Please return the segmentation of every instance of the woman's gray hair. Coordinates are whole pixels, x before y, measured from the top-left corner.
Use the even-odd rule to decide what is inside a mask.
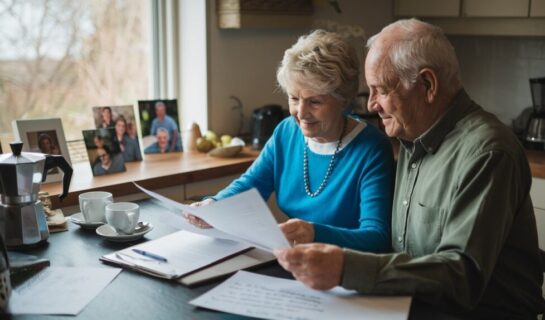
[[[440,28],[413,18],[414,19],[399,20],[383,28],[381,32],[375,35],[368,40],[367,45],[368,49],[372,47],[377,37],[386,32],[391,31],[393,35],[393,40],[389,42],[388,51],[389,65],[382,75],[384,83],[391,83],[389,77],[396,76],[404,83],[405,87],[409,87],[415,84],[419,78],[419,71],[425,68],[429,68],[433,70],[437,73],[438,79],[442,84],[449,84],[444,89],[448,92],[452,93],[458,91],[461,87],[461,81],[458,62],[454,48]],[[401,29],[401,33],[396,31]]]
[[[283,58],[277,70],[277,80],[280,87],[286,93],[293,84],[301,84],[307,89],[314,91],[320,94],[331,94],[335,97],[349,102],[357,95],[359,84],[359,60],[355,49],[346,39],[335,33],[319,29],[307,35],[301,36],[293,46],[285,51]]]

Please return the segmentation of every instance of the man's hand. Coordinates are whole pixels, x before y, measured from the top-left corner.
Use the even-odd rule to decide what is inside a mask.
[[[312,244],[300,245],[292,248],[275,250],[274,253],[282,267],[293,274],[296,279],[302,282],[307,286],[314,289],[325,290],[332,288],[340,284],[344,261],[343,251],[340,247],[332,245],[317,243]]]
[[[314,233],[314,228],[312,224],[302,220],[298,219],[291,219],[283,223],[279,224],[280,228],[291,245],[292,244],[297,244],[310,243],[314,241],[315,234]]]
[[[189,213],[185,212],[182,212],[183,216],[193,225],[200,228],[212,228],[212,226],[210,225],[205,221]],[[192,203],[190,206],[196,207],[209,205],[211,203],[215,201],[211,198],[209,198],[202,201]]]

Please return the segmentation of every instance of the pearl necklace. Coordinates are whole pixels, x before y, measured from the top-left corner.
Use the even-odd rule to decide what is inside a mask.
[[[338,143],[333,154],[331,158],[325,175],[321,183],[318,188],[315,192],[310,192],[310,185],[308,169],[308,157],[307,153],[308,145],[308,141],[305,141],[304,152],[303,166],[304,176],[304,183],[305,191],[308,196],[313,198],[320,194],[325,187],[333,169],[337,153],[338,153],[341,145],[344,132],[346,130],[347,122],[346,117],[343,123],[343,128],[340,135]]]

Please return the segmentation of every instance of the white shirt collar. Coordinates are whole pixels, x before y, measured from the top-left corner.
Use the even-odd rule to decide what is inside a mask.
[[[334,154],[336,148],[338,143],[338,139],[337,141],[322,143],[317,142],[312,139],[305,137],[305,141],[307,141],[310,150],[314,153],[322,155],[330,155]],[[355,120],[360,122],[343,138],[339,151],[343,150],[368,124],[364,121]]]

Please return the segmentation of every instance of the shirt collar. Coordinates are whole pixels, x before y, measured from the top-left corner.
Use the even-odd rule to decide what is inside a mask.
[[[437,150],[447,134],[455,127],[456,123],[466,115],[472,106],[471,100],[464,89],[461,89],[452,100],[445,114],[438,119],[431,127],[413,142],[400,139],[401,142],[407,150],[413,150],[414,147],[421,147],[425,152],[434,154]]]

